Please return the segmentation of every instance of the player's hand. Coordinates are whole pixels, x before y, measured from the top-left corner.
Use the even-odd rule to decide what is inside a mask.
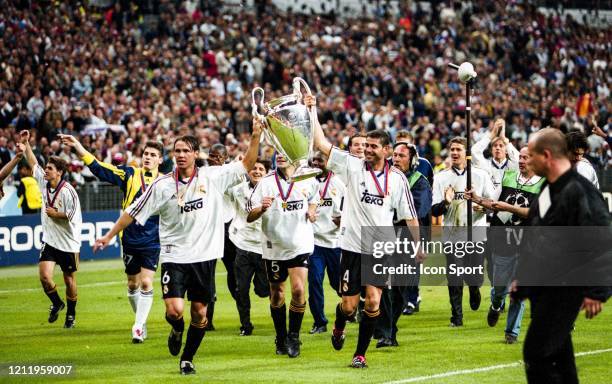
[[[472,210],[475,212],[482,213],[486,213],[486,208],[480,205],[476,204],[475,203],[472,207]]]
[[[28,143],[30,138],[30,132],[27,130],[23,130],[19,133],[21,141],[24,144]]]
[[[422,264],[426,259],[426,255],[423,251],[419,249],[416,254],[415,256],[415,260],[418,264]]]
[[[478,200],[478,195],[475,193],[473,189],[471,189],[464,192],[464,198],[467,200],[473,200],[476,204]]]
[[[78,143],[78,141],[74,136],[62,134],[58,134],[58,136],[63,144],[70,147],[75,147]]]
[[[48,217],[49,216],[51,218],[57,218],[58,212],[56,208],[52,207],[47,207],[45,211]]]
[[[17,143],[15,147],[15,156],[19,158],[21,158],[24,156],[25,150],[25,145],[21,143]]]
[[[455,190],[449,185],[445,190],[444,195],[445,201],[447,205],[451,203],[453,199],[455,194]]]
[[[585,297],[580,308],[585,310],[585,314],[587,319],[591,319],[593,318],[602,311],[603,307],[603,305],[601,301]]]
[[[270,208],[274,200],[274,197],[264,197],[262,200],[262,212],[264,212],[269,208]]]
[[[512,208],[513,207],[512,205],[505,202],[499,201],[495,201],[491,203],[492,209],[494,209],[496,211],[504,211],[509,212]]]
[[[309,209],[306,213],[306,218],[312,223],[316,222],[317,218],[318,220],[318,215],[316,211],[312,211]]]
[[[505,137],[505,121],[502,119],[497,119],[494,123],[494,125],[491,134],[491,139],[492,139],[499,136],[500,137]]]
[[[314,106],[316,106],[316,97],[313,95],[307,95],[305,96],[304,97],[304,103],[308,109],[309,109]]]
[[[93,251],[94,253],[98,251],[98,250],[102,250],[109,244],[110,240],[107,236],[103,236],[95,241],[93,248]]]
[[[260,119],[255,117],[253,120],[252,136],[260,136],[263,130],[263,121]]]

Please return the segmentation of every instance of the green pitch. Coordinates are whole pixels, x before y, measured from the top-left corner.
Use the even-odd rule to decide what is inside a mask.
[[[341,352],[333,351],[330,342],[330,333],[311,336],[307,332],[312,325],[312,316],[306,312],[302,329],[302,355],[296,359],[275,355],[273,329],[267,301],[252,295],[254,336],[239,337],[239,324],[235,306],[227,291],[223,266],[220,262],[217,276],[218,298],[214,323],[218,330],[207,333],[194,361],[197,371],[196,377],[179,377],[178,358],[168,354],[166,343],[169,327],[164,320],[164,312],[158,280],[155,286],[155,299],[148,325],[149,337],[144,344],[132,345],[131,340],[132,312],[127,299],[121,260],[82,263],[77,277],[79,285],[76,328],[68,331],[62,328],[65,309],[55,324],[47,324],[49,302],[39,287],[36,266],[0,269],[0,382],[158,383],[163,382],[288,383],[380,383],[519,362],[524,332],[518,345],[506,345],[502,342],[505,314],[496,328],[488,328],[485,318],[489,301],[487,297],[488,288],[482,287],[483,302],[479,312],[470,312],[466,294],[464,301],[465,325],[461,330],[448,328],[449,309],[446,287],[423,287],[421,312],[413,316],[404,316],[400,319],[399,348],[374,349],[374,341],[367,356],[370,367],[362,371],[348,368],[357,339],[357,325],[349,324],[346,346]],[[612,349],[612,308],[606,308],[596,319],[587,321],[581,313],[573,335],[575,353]],[[427,383],[525,383],[523,367],[515,364],[509,368],[415,381]],[[608,383],[612,367],[612,351],[576,357],[581,383]],[[74,366],[75,374],[67,378],[47,377],[8,377],[6,364],[70,364]],[[326,314],[332,322],[337,298],[327,286]],[[56,268],[56,281],[64,298],[62,276]]]

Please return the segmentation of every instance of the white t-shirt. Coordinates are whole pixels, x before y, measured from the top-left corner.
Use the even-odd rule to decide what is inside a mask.
[[[189,184],[187,180],[179,180],[178,193],[183,196],[184,207],[178,206],[175,172],[157,179],[142,196],[125,211],[142,226],[149,217],[158,214],[160,218],[159,231],[161,249],[159,262],[186,264],[222,258],[224,249],[224,223],[223,196],[225,191],[240,182],[242,176],[247,173],[241,161],[220,166],[200,167]]]
[[[408,182],[403,173],[394,167],[390,167],[376,175],[377,179],[384,194],[385,184],[385,173],[387,178],[387,196],[382,196],[378,191],[375,181],[367,167],[366,161],[351,155],[347,152],[333,147],[328,160],[327,167],[343,180],[346,180],[346,189],[341,224],[340,247],[345,250],[362,254],[362,227],[369,227],[368,230],[383,227],[392,230],[394,213],[397,213],[398,220],[410,220],[417,217]],[[385,237],[395,237],[394,231],[384,234]],[[363,249],[363,253],[368,253],[368,249]]]
[[[467,200],[464,199],[464,195],[467,178],[467,169],[460,171],[452,167],[438,173],[434,179],[432,205],[436,205],[444,200],[444,191],[448,186],[452,186],[455,191],[455,195],[444,216],[443,226],[467,226]],[[484,170],[476,167],[472,167],[472,188],[478,196],[494,199],[498,196],[492,182],[489,174]],[[473,226],[481,226],[483,227],[487,225],[485,213],[480,212],[473,212]]]
[[[254,188],[251,188],[249,181],[245,181],[231,188],[226,194],[232,203],[235,210],[236,214],[229,228],[229,238],[236,247],[242,250],[262,254],[261,233],[261,220],[257,220],[251,223],[247,223],[246,219],[248,215],[246,208]]]
[[[576,164],[576,171],[581,175],[586,178],[598,189],[600,188],[596,171],[592,165],[588,160],[583,158]]]
[[[326,178],[322,179],[316,178],[319,184],[319,194],[320,198],[317,210],[318,214],[317,220],[313,223],[314,235],[314,244],[321,247],[330,248],[337,248],[339,243],[340,227],[334,223],[333,218],[339,218],[342,214],[342,202],[346,188],[344,184],[337,176],[330,172],[329,184]]]
[[[473,164],[489,173],[495,188],[500,188],[505,170],[518,170],[518,164],[519,152],[510,142],[506,145],[507,157],[503,162],[498,162],[492,158],[488,159],[484,158],[484,151],[490,144],[491,140],[488,134],[487,134],[472,147]]]
[[[295,182],[290,191],[290,184],[281,177],[276,172],[272,172],[259,182],[250,198],[248,210],[261,206],[263,197],[274,197],[271,207],[266,210],[261,217],[262,223],[262,258],[270,260],[288,260],[302,254],[311,254],[314,249],[314,239],[312,223],[306,217],[309,204],[317,204],[319,199],[318,190],[318,182],[313,178]],[[283,194],[286,198],[286,206],[285,208],[277,182],[279,183]]]
[[[34,168],[33,174],[43,195],[41,213],[41,220],[43,231],[43,242],[57,249],[65,252],[76,253],[80,252],[81,240],[81,231],[82,219],[80,202],[77,194],[73,187],[67,182],[59,182],[64,185],[59,191],[48,188],[48,183],[44,178],[44,170],[38,163]],[[46,213],[46,209],[51,206],[50,202],[60,212],[65,213],[68,219],[52,219]]]

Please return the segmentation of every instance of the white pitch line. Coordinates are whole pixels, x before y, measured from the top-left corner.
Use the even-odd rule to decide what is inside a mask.
[[[513,367],[518,367],[524,364],[521,360],[513,363],[503,364],[478,368],[446,372],[432,375],[416,377],[382,383],[385,384],[399,384],[419,382],[454,376],[465,375]],[[612,348],[605,349],[581,352],[575,354],[576,357],[599,354],[610,352],[612,352]]]
[[[94,283],[82,284],[78,284],[77,288],[84,288],[93,287],[106,286],[115,285],[126,284],[125,279],[120,281],[111,281]],[[40,291],[43,288],[39,287],[37,288],[26,288],[18,289],[4,290],[0,290],[0,295],[5,294]],[[215,274],[218,276],[223,276],[227,275],[227,272],[219,272]]]

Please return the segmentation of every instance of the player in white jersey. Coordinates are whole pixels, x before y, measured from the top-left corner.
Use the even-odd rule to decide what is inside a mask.
[[[585,152],[589,149],[587,138],[584,133],[577,131],[573,131],[566,134],[566,139],[568,147],[570,162],[577,172],[588,180],[599,190],[599,184],[597,174],[592,164],[586,159],[584,157]]]
[[[48,320],[51,323],[56,321],[59,313],[65,306],[57,291],[57,287],[53,279],[53,273],[56,262],[61,267],[66,288],[67,309],[64,328],[74,328],[75,322],[77,299],[77,292],[76,273],[78,269],[82,218],[80,204],[77,193],[71,185],[64,180],[69,165],[62,159],[54,156],[49,157],[44,169],[39,165],[29,143],[30,134],[27,130],[20,133],[26,159],[43,194],[43,205],[41,211],[41,220],[43,231],[43,244],[39,260],[39,276],[44,290],[52,303]]]
[[[229,227],[229,238],[236,248],[236,256],[234,264],[237,291],[236,296],[236,303],[241,323],[240,336],[248,336],[252,334],[254,327],[251,322],[250,313],[251,304],[249,294],[252,280],[256,296],[269,298],[269,287],[264,262],[262,258],[261,219],[247,224],[247,205],[255,187],[266,174],[270,166],[268,161],[258,159],[253,168],[248,174],[248,179],[229,190],[226,194],[233,205],[236,214]]]
[[[159,214],[160,220],[159,232],[161,250],[160,254],[162,291],[166,309],[166,320],[172,327],[168,340],[168,347],[171,354],[177,356],[182,346],[184,299],[185,292],[191,303],[191,321],[179,366],[182,374],[194,374],[195,370],[192,360],[205,334],[207,305],[213,298],[214,261],[222,257],[224,240],[223,195],[227,189],[239,183],[243,175],[252,168],[256,160],[261,131],[260,123],[255,122],[249,148],[242,162],[235,162],[218,167],[196,167],[195,163],[199,150],[199,142],[194,136],[181,136],[174,141],[176,168],[172,173],[157,179],[142,196],[126,210],[108,233],[96,241],[94,250],[105,247],[115,235],[134,221],[143,224],[152,215]]]
[[[317,219],[314,223],[314,250],[309,260],[308,277],[309,307],[315,321],[309,334],[316,334],[326,332],[328,322],[324,310],[324,296],[323,281],[326,268],[329,282],[334,291],[339,292],[339,284],[340,280],[339,271],[340,255],[339,240],[342,203],[345,191],[344,183],[331,172],[324,168],[328,158],[320,152],[316,152],[311,160],[313,167],[321,169],[322,173],[317,178],[319,185],[319,193],[320,199],[317,211]]]
[[[288,181],[295,171],[295,167],[287,162],[283,155],[276,154],[277,170],[263,178],[255,188],[249,202],[248,223],[262,218],[262,253],[270,286],[270,309],[276,332],[276,354],[286,354],[292,358],[300,355],[300,346],[299,333],[306,305],[305,294],[305,284],[307,277],[308,258],[313,251],[314,239],[312,224],[316,217],[316,209],[318,201],[318,183],[312,178],[295,182]],[[289,276],[291,282],[291,301],[289,309],[289,326],[287,331],[284,283]]]
[[[342,349],[345,338],[344,330],[347,320],[354,316],[359,302],[359,295],[362,284],[366,286],[366,298],[364,314],[359,326],[358,344],[350,366],[356,368],[363,368],[367,366],[365,356],[380,312],[379,308],[382,288],[361,281],[361,255],[369,251],[362,249],[361,239],[362,227],[393,227],[394,211],[399,221],[405,220],[414,239],[419,239],[419,225],[408,183],[404,175],[398,170],[390,166],[385,158],[390,146],[390,139],[387,133],[381,130],[377,130],[367,133],[365,159],[360,159],[332,146],[325,136],[319,123],[315,121],[314,144],[315,148],[328,155],[327,168],[346,181],[346,190],[341,225],[341,240],[340,291],[343,301],[336,307],[336,318],[332,338],[332,345],[337,350]],[[306,96],[304,101],[308,107],[315,105],[314,96]],[[421,261],[424,255],[419,252],[416,256]]]
[[[437,217],[443,215],[444,234],[445,240],[458,241],[466,241],[464,228],[467,224],[467,202],[464,195],[467,177],[466,162],[466,139],[461,137],[455,137],[449,141],[449,149],[451,160],[451,168],[443,171],[436,175],[433,186],[432,215]],[[462,300],[464,277],[448,273],[447,277],[452,316],[450,320],[452,326],[463,326]],[[472,189],[477,195],[491,199],[497,195],[490,177],[486,171],[476,167],[472,167]],[[479,309],[481,298],[479,288],[482,283],[483,276],[479,276],[468,279],[470,298],[470,305],[473,310]],[[446,254],[447,266],[451,264],[464,265],[483,265],[482,254],[475,254],[462,257]],[[473,213],[473,225],[475,229],[475,239],[484,233],[484,229],[487,225],[485,213],[482,208],[477,207]]]
[[[505,136],[505,121],[502,119],[497,119],[494,124],[493,129],[480,140],[472,147],[472,153],[474,161],[473,164],[489,173],[492,179],[495,188],[500,188],[503,175],[506,170],[518,170],[519,152],[508,140]],[[492,156],[489,160],[484,157],[484,152],[490,145]]]

